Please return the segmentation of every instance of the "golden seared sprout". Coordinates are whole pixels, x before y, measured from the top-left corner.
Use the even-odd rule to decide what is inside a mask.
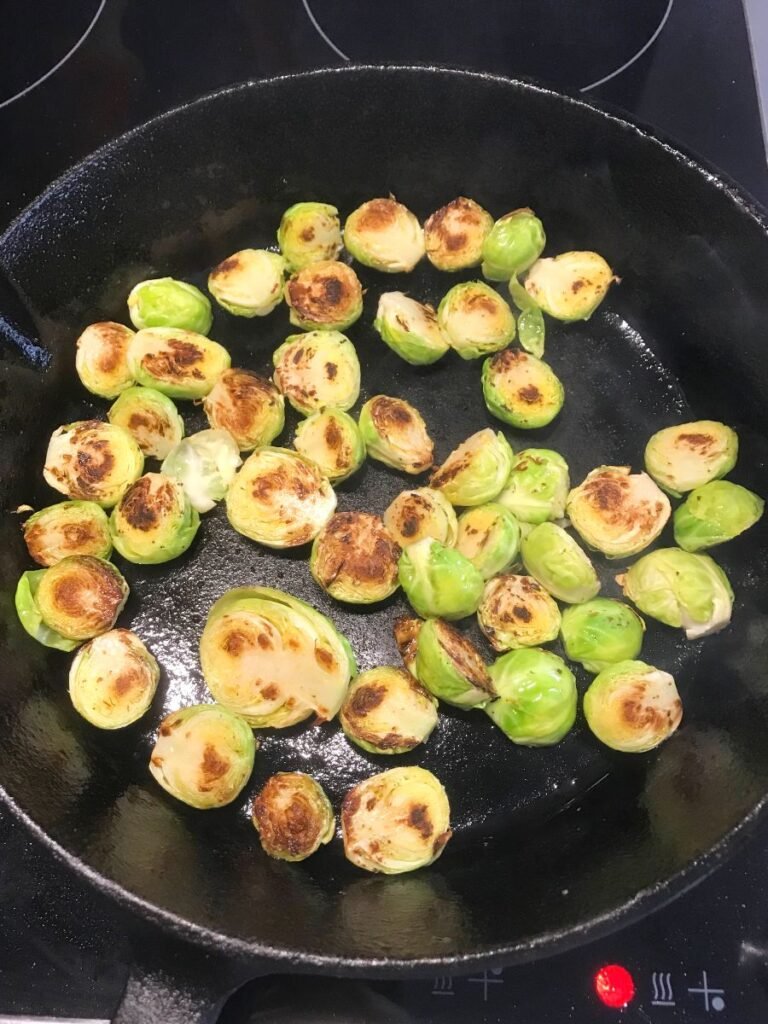
[[[112,551],[112,543],[106,514],[102,508],[93,502],[75,500],[62,502],[42,509],[30,516],[23,525],[23,535],[30,557],[41,566],[50,566],[71,555],[91,555],[108,560]]]
[[[69,693],[75,710],[91,724],[98,728],[111,730],[123,728],[138,720],[148,709],[154,697],[160,677],[158,662],[135,633],[125,629],[113,629],[91,640],[77,652],[69,672]]]
[[[542,222],[530,208],[520,208],[504,215],[495,221],[490,231],[485,237],[482,248],[482,273],[488,279],[495,281],[509,281],[512,277],[525,271],[537,260],[544,248],[546,241],[546,236]]]
[[[245,249],[232,254],[213,269],[208,278],[208,289],[218,304],[231,314],[248,318],[268,315],[283,299],[286,262],[282,256],[265,250]]]
[[[413,609],[424,618],[434,617],[455,620],[471,615],[476,611],[483,591],[483,577],[467,558],[452,548],[448,548],[431,538],[426,537],[405,549],[400,557],[399,568],[400,582]]]
[[[422,620],[413,616],[403,615],[394,620],[393,627],[393,633],[396,645],[405,667],[411,674],[416,675],[415,669],[418,635],[423,624]]]
[[[128,358],[128,351],[134,332],[122,324],[107,321],[95,323],[87,327],[77,339],[76,348],[76,370],[83,385],[90,392],[104,398],[113,398],[132,385],[134,381]]]
[[[672,675],[641,661],[625,660],[606,668],[597,675],[584,695],[584,711],[589,728],[602,743],[615,750],[628,753],[643,753],[656,747],[674,733],[682,720],[682,703]]]
[[[521,531],[517,520],[502,504],[490,503],[466,510],[458,520],[459,530],[456,548],[478,569],[485,580],[504,572],[513,564],[518,555]]]
[[[208,395],[203,400],[203,407],[211,428],[228,431],[234,439],[240,451],[250,451],[259,446],[269,444],[280,434],[284,427],[284,398],[272,382],[249,370],[231,368],[223,372]]]
[[[402,668],[378,667],[361,673],[351,684],[339,714],[340,723],[345,734],[354,743],[370,753],[390,755],[406,753],[427,740],[438,722],[437,702],[411,673]]]
[[[562,614],[561,636],[567,657],[573,661],[580,662],[587,671],[597,673],[612,664],[637,658],[641,650],[645,628],[644,620],[628,605],[616,600],[605,598],[596,598],[587,602],[567,608]]]
[[[210,429],[198,432],[183,439],[167,456],[161,466],[162,473],[173,478],[181,483],[193,508],[200,513],[208,512],[224,497],[242,461],[240,456],[237,442],[227,430]]]
[[[309,563],[311,574],[320,587],[336,600],[354,604],[367,604],[380,601],[392,595],[398,587],[398,561],[401,549],[388,532],[379,516],[357,511],[335,513],[314,540]]]
[[[481,656],[471,641],[455,628],[439,619],[431,619],[421,625],[416,636],[415,675],[424,686],[435,696],[448,703],[461,708],[484,707],[495,695],[488,670]]]
[[[290,323],[306,331],[325,330],[344,331],[360,318],[363,308],[362,286],[353,269],[346,264],[335,260],[309,264],[290,277],[285,286],[285,297],[290,310]]]
[[[534,524],[563,518],[569,489],[569,470],[565,459],[558,453],[549,449],[530,448],[520,452],[515,456],[507,483],[497,499],[498,503],[511,511],[520,522]]]
[[[172,400],[161,392],[153,388],[137,386],[129,388],[120,395],[107,412],[109,422],[125,429],[133,436],[145,457],[164,459],[169,453],[184,437],[184,422]]]
[[[589,546],[602,552],[610,558],[619,558],[636,554],[648,547],[659,535],[668,521],[671,509],[669,500],[646,473],[632,474],[629,467],[602,466],[590,472],[582,483],[569,492],[565,510],[575,529]]]
[[[169,714],[161,723],[149,763],[150,774],[173,797],[195,808],[204,810],[222,807],[234,801],[243,789],[251,774],[258,744],[249,725],[239,716],[218,705],[205,704],[187,707]]]
[[[210,392],[219,376],[230,366],[230,355],[223,346],[199,333],[173,328],[158,327],[141,330],[132,339],[129,350],[129,364],[137,383],[155,389],[172,398],[191,399],[202,398]]]
[[[562,383],[548,364],[527,352],[517,349],[508,348],[485,361],[482,372],[482,385],[484,400],[489,411],[499,419],[519,429],[533,429],[546,426],[557,416],[563,406],[565,393]]]
[[[350,681],[357,671],[354,655],[348,642],[325,616],[287,593],[262,587],[246,587],[230,591],[216,602],[209,613],[200,644],[201,667],[206,682],[216,701],[242,716],[254,727],[288,727],[314,714],[323,722],[332,719],[341,706]]]
[[[259,834],[261,845],[267,855],[276,859],[294,862],[305,860],[333,838],[335,830],[335,817],[329,800],[319,783],[310,776],[301,772],[279,772],[269,778],[255,798],[252,813],[253,824]]]
[[[277,235],[277,240],[284,258],[289,268],[293,270],[299,270],[308,265],[337,258],[342,248],[342,241],[339,217],[337,208],[329,204],[318,202],[300,202],[293,205],[283,213]]]
[[[600,589],[600,583],[591,561],[574,539],[561,527],[554,523],[547,522],[535,526],[522,540],[521,549],[523,563],[527,572],[557,599],[570,604],[579,604],[594,598]]]
[[[424,234],[427,259],[438,269],[451,272],[475,266],[481,262],[484,241],[493,227],[493,217],[472,199],[459,196],[429,216],[424,225]]]
[[[424,233],[415,215],[403,205],[392,198],[377,198],[364,203],[349,215],[344,225],[344,244],[351,255],[361,263],[374,269],[391,273],[411,271],[425,254]]]
[[[561,657],[536,647],[511,651],[501,657],[491,666],[490,677],[499,698],[486,705],[485,711],[511,741],[517,744],[529,746],[547,746],[559,742],[572,728],[576,718],[577,696],[575,677]]]
[[[426,425],[420,413],[405,400],[383,395],[377,395],[368,400],[360,411],[359,426],[369,456],[395,469],[414,475],[424,472],[433,465],[434,443],[428,433]]]
[[[516,328],[515,318],[507,302],[491,287],[483,282],[475,281],[454,285],[443,298],[438,307],[438,324],[451,347],[465,360],[477,358],[502,350],[514,339]]]
[[[701,420],[664,428],[649,439],[645,451],[645,469],[662,488],[674,497],[679,497],[684,493],[726,476],[735,465],[738,457],[738,437],[733,429],[718,421]]]
[[[618,279],[605,259],[597,253],[588,251],[575,251],[561,254],[553,258],[540,259],[530,268],[524,284],[527,292],[539,307],[546,313],[559,320],[568,322],[588,319],[604,299],[611,284]]]
[[[85,420],[64,425],[53,432],[48,446],[43,473],[46,482],[56,490],[70,498],[91,501],[105,508],[113,506],[143,471],[144,457],[138,445],[129,432],[121,427],[96,420]]]
[[[475,506],[492,502],[500,493],[507,482],[513,461],[512,449],[502,433],[487,428],[472,435],[452,452],[430,478],[430,486],[439,491],[455,506]]]
[[[478,621],[481,629],[495,650],[500,651],[537,646],[556,639],[561,625],[561,616],[559,607],[547,591],[531,576],[508,574],[490,580],[485,586],[478,610]]]
[[[388,507],[383,516],[384,524],[392,536],[403,548],[426,537],[431,537],[448,547],[454,547],[458,534],[458,523],[455,511],[446,497],[438,491],[428,487],[406,490],[396,496]]]
[[[765,502],[762,498],[745,488],[727,481],[717,480],[703,485],[689,493],[685,502],[676,509],[674,515],[674,532],[675,542],[686,551],[694,552],[707,549],[734,538],[759,521],[763,514]]]
[[[355,865],[365,870],[387,874],[397,874],[428,866],[439,857],[451,836],[449,802],[443,786],[431,772],[416,765],[391,769],[366,779],[347,793],[342,806],[341,818],[345,855]]]
[[[167,277],[142,281],[133,287],[128,297],[128,312],[133,325],[138,329],[157,327],[179,328],[207,335],[212,325],[212,314],[210,301],[197,287],[182,281]]]
[[[228,520],[236,531],[269,547],[281,549],[299,546],[315,539],[334,513],[337,500],[331,484],[314,462],[291,450],[277,447],[262,447],[253,452],[236,475],[227,492],[226,505]]]
[[[363,464],[366,454],[366,448],[357,422],[345,411],[334,409],[328,409],[311,415],[298,424],[293,445],[299,453],[314,462],[325,476],[333,483],[340,483],[358,470]]]
[[[301,414],[306,415],[331,407],[345,411],[354,405],[359,395],[360,385],[360,366],[355,348],[349,339],[337,331],[313,331],[303,334],[290,336],[273,354],[275,384],[293,407]]]
[[[159,564],[178,557],[188,549],[196,534],[200,524],[199,514],[193,506],[179,481],[162,473],[148,473],[137,480],[128,490],[113,510],[110,519],[110,528],[115,549],[127,560],[139,564]]]
[[[432,306],[417,301],[401,292],[387,292],[380,295],[374,326],[384,342],[399,356],[412,365],[426,365],[434,363],[448,351],[449,345],[438,323],[437,315]]]

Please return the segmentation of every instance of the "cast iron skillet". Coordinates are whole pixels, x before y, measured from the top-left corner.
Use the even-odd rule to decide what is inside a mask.
[[[767,494],[765,325],[768,321],[768,238],[765,218],[737,190],[646,131],[576,99],[499,77],[424,68],[362,66],[245,84],[182,107],[113,142],[65,176],[22,214],[0,241],[1,264],[11,285],[1,371],[2,645],[0,775],[8,805],[72,866],[143,919],[238,961],[237,972],[191,957],[186,979],[140,978],[130,986],[120,1021],[208,1019],[203,1004],[250,971],[317,971],[382,975],[511,963],[562,950],[646,914],[697,881],[729,853],[764,808],[768,791],[766,728],[766,526],[760,526],[716,553],[736,586],[734,624],[715,638],[689,644],[677,632],[650,624],[643,656],[677,675],[686,716],[679,734],[651,756],[615,757],[593,740],[582,721],[557,749],[517,749],[482,715],[443,711],[440,726],[425,748],[397,762],[423,764],[436,772],[450,792],[456,835],[435,867],[408,877],[367,877],[344,861],[339,840],[299,867],[271,861],[262,854],[242,800],[231,808],[201,814],[172,801],[151,781],[146,768],[153,730],[164,712],[204,696],[196,649],[206,612],[226,588],[256,582],[286,589],[329,613],[351,640],[363,668],[397,660],[389,625],[402,600],[363,613],[332,604],[311,581],[304,552],[270,553],[231,531],[220,508],[208,516],[189,555],[165,567],[122,566],[133,592],[121,622],[143,636],[164,667],[164,684],[146,720],[115,735],[92,729],[75,714],[66,696],[67,657],[35,645],[16,623],[12,597],[16,579],[28,563],[13,508],[57,500],[40,479],[47,438],[55,425],[88,415],[104,416],[107,403],[87,398],[75,377],[73,340],[87,322],[125,316],[125,297],[134,281],[166,272],[193,279],[238,247],[270,244],[282,210],[299,199],[331,200],[345,214],[365,199],[393,192],[421,216],[463,193],[496,213],[531,204],[548,227],[548,252],[592,247],[605,255],[623,279],[590,323],[550,327],[547,357],[567,386],[566,408],[550,429],[507,433],[516,448],[540,444],[565,453],[575,481],[599,463],[641,465],[644,440],[659,427],[693,417],[719,418],[738,428],[743,452],[732,479]],[[402,288],[433,302],[456,280],[423,264],[411,275],[387,277],[358,268],[368,291],[365,316],[351,331],[363,364],[363,394],[401,394],[424,412],[441,458],[469,433],[490,424],[479,391],[480,364],[449,357],[430,368],[411,369],[383,346],[370,327],[379,291]],[[275,770],[305,769],[322,781],[337,806],[350,785],[393,762],[359,753],[331,723],[265,733],[248,796]],[[271,352],[289,331],[285,308],[263,320],[241,321],[218,312],[212,334],[231,348],[234,364],[269,372]],[[340,507],[381,511],[408,480],[373,463],[340,489]],[[616,564],[597,559],[606,594],[616,594]],[[198,409],[184,405],[188,429],[204,425]]]

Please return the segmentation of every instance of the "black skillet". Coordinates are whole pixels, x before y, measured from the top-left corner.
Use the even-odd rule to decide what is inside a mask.
[[[193,943],[180,962],[174,943],[139,942],[139,968],[116,1020],[210,1021],[212,1003],[247,974],[288,971],[378,975],[456,971],[529,959],[582,943],[647,913],[686,889],[727,856],[762,812],[768,791],[766,526],[759,526],[717,554],[737,590],[733,625],[716,637],[689,644],[678,632],[650,624],[643,656],[676,674],[686,709],[680,733],[650,756],[613,756],[592,738],[580,718],[572,734],[555,749],[516,749],[483,715],[446,712],[428,745],[398,762],[423,764],[438,773],[450,795],[456,834],[441,860],[429,870],[399,878],[367,877],[344,861],[338,839],[302,866],[269,861],[262,853],[242,799],[226,810],[197,813],[165,796],[145,769],[153,731],[163,712],[204,696],[196,648],[207,609],[225,589],[254,581],[286,589],[328,613],[351,640],[363,668],[397,660],[389,626],[403,599],[363,612],[334,605],[311,581],[304,551],[275,555],[232,532],[220,508],[209,515],[189,555],[165,567],[123,566],[133,593],[120,623],[136,630],[160,658],[165,682],[146,720],[117,734],[97,732],[77,717],[65,692],[69,658],[33,644],[14,618],[12,595],[17,576],[29,566],[13,508],[55,501],[40,475],[48,433],[59,423],[106,412],[106,403],[86,397],[74,374],[73,338],[92,319],[125,319],[125,296],[138,279],[168,273],[194,280],[237,247],[271,244],[282,210],[299,199],[327,199],[345,214],[365,199],[392,192],[422,217],[460,193],[476,199],[495,214],[530,204],[548,227],[548,253],[590,247],[605,255],[623,279],[589,323],[549,326],[547,357],[567,386],[565,409],[550,428],[528,433],[505,431],[515,447],[550,446],[566,455],[575,481],[599,463],[641,465],[644,441],[658,427],[693,417],[720,418],[739,429],[742,451],[733,479],[768,494],[766,326],[768,322],[768,236],[765,216],[733,187],[643,129],[573,98],[498,77],[423,68],[369,67],[327,71],[247,84],[182,107],[111,143],[51,187],[0,238],[0,263],[9,281],[0,372],[0,474],[3,671],[0,680],[0,775],[7,804],[62,858],[126,908],[133,927],[144,920]],[[490,424],[479,390],[480,364],[448,357],[429,369],[411,369],[381,344],[370,326],[378,293],[400,287],[434,303],[455,279],[422,263],[412,275],[388,277],[359,269],[368,290],[364,318],[350,331],[363,363],[363,399],[378,392],[404,396],[424,413],[441,457],[471,432]],[[276,769],[305,769],[322,781],[337,806],[348,787],[392,762],[359,753],[331,723],[266,733],[246,798]],[[289,331],[284,307],[263,320],[243,321],[218,312],[211,335],[229,346],[235,364],[268,372],[271,353]],[[340,507],[382,511],[407,479],[373,462],[339,490]],[[616,564],[597,559],[606,594],[616,594]],[[198,409],[184,405],[188,429],[203,426]]]

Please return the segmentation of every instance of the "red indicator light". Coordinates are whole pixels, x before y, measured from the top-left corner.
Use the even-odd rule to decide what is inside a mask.
[[[608,1007],[618,1009],[622,1008],[629,1004],[634,997],[636,991],[634,981],[628,970],[619,964],[610,964],[602,967],[595,973],[594,980],[595,991],[600,1000]]]

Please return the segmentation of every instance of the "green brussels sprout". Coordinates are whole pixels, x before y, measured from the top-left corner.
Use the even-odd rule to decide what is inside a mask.
[[[582,483],[570,491],[566,505],[566,512],[573,526],[586,544],[612,558],[627,557],[638,553],[650,545],[659,535],[668,521],[671,512],[670,501],[646,473],[633,474],[628,466],[602,466],[590,472]]]
[[[425,254],[424,234],[416,216],[403,205],[392,198],[377,198],[364,203],[349,215],[344,225],[344,244],[351,255],[361,263],[374,269],[391,273],[411,271]]]
[[[437,702],[412,674],[401,668],[389,667],[378,667],[363,672],[352,682],[339,713],[339,720],[345,735],[355,744],[370,753],[389,755],[406,753],[427,740],[438,722]]]
[[[221,307],[233,315],[249,318],[268,315],[282,301],[284,290],[285,259],[280,255],[264,250],[246,249],[237,252],[227,258],[212,270],[208,278],[208,288],[212,296]]]
[[[277,387],[298,412],[305,415],[330,407],[346,411],[356,403],[360,389],[360,367],[356,351],[351,341],[338,331],[313,331],[306,334],[291,335],[273,354],[274,380]]]
[[[458,534],[458,524],[456,514],[450,502],[438,491],[425,487],[403,491],[395,497],[386,510],[383,517],[385,527],[400,546],[404,548],[426,537],[431,537],[448,547],[454,547]]]
[[[269,778],[255,798],[252,811],[252,822],[259,835],[261,845],[265,853],[272,858],[293,862],[305,860],[333,838],[335,831],[335,817],[329,800],[319,783],[310,776],[301,772],[279,772]]]
[[[290,270],[299,270],[310,264],[337,259],[342,247],[342,239],[337,207],[319,202],[300,202],[293,205],[283,213],[277,235],[277,240],[283,256]]]
[[[546,241],[546,236],[542,222],[530,208],[521,208],[506,214],[496,221],[484,241],[482,248],[482,273],[487,279],[495,281],[507,281],[513,276],[525,271],[537,260],[544,248]]]
[[[437,315],[432,306],[418,302],[401,292],[387,292],[380,295],[374,327],[386,344],[398,355],[411,365],[427,365],[436,362],[448,351],[449,346],[437,321]]]
[[[566,608],[562,616],[561,634],[566,654],[570,660],[580,662],[587,671],[597,673],[616,662],[634,659],[640,654],[645,626],[643,619],[629,606],[617,600],[605,598],[596,598],[581,604]]]
[[[62,502],[42,509],[30,516],[23,525],[23,536],[30,556],[38,564],[47,567],[53,565],[69,555],[91,555],[108,560],[112,551],[112,543],[106,514],[102,508],[94,502],[75,500]]]
[[[597,253],[585,251],[563,253],[553,258],[540,259],[530,268],[525,281],[525,289],[543,311],[556,319],[568,322],[589,319],[603,300],[611,284],[618,279],[606,261]]]
[[[357,671],[354,655],[348,642],[325,616],[289,594],[264,587],[246,587],[228,591],[212,607],[201,637],[200,658],[204,678],[216,702],[243,716],[255,728],[270,727],[283,728],[296,724],[314,714],[322,721],[330,720],[340,710],[349,682]]]
[[[486,583],[478,610],[478,621],[480,628],[495,650],[501,652],[512,649],[537,646],[555,639],[560,629],[561,617],[559,607],[547,591],[532,577],[522,575],[508,574],[490,580]]]
[[[687,639],[695,639],[719,631],[729,624],[732,612],[733,592],[725,573],[711,557],[674,548],[661,548],[644,555],[617,579],[625,595],[645,614],[667,625],[684,629]]]
[[[577,707],[577,693],[575,677],[561,657],[540,648],[529,648],[511,651],[501,656],[490,668],[490,678],[499,698],[485,706],[486,713],[513,743],[529,746],[548,746],[559,742],[574,725]]]
[[[152,388],[137,386],[123,391],[107,412],[109,422],[126,430],[133,436],[145,457],[164,459],[185,434],[184,422],[172,400],[164,394]]]
[[[236,531],[269,547],[278,549],[295,547],[312,541],[331,518],[336,508],[337,499],[329,481],[312,461],[289,449],[265,446],[256,450],[250,455],[232,481],[226,496],[227,517]]]
[[[257,447],[271,443],[282,431],[285,423],[284,398],[271,381],[245,369],[228,369],[221,374],[210,393],[203,400],[203,408],[211,428],[228,431],[234,439],[240,451],[250,451]]]
[[[258,745],[250,727],[242,718],[221,706],[205,704],[187,707],[171,713],[161,722],[149,763],[150,774],[172,796],[190,806],[203,810],[222,807],[234,801],[244,788],[251,774]]]
[[[451,272],[479,265],[482,258],[483,244],[493,225],[493,217],[472,199],[458,197],[429,216],[424,225],[425,246],[427,258],[437,269]]]
[[[500,504],[491,503],[469,509],[458,518],[459,531],[456,547],[478,569],[485,581],[507,570],[514,562],[518,554],[520,542],[520,527],[513,514]]]
[[[200,513],[208,512],[224,497],[242,462],[236,441],[227,430],[211,429],[198,432],[185,438],[170,452],[161,465],[161,472],[181,483],[193,508]]]
[[[75,710],[91,724],[98,728],[110,730],[126,727],[141,718],[151,705],[160,679],[160,669],[156,660],[143,643],[134,633],[125,629],[113,629],[89,641],[76,654],[69,672],[69,694]]]
[[[412,675],[416,675],[415,666],[418,636],[424,621],[414,616],[402,615],[395,619],[393,626],[393,633],[396,645],[405,667]]]
[[[534,302],[523,286],[514,275],[509,282],[509,290],[512,298],[520,312],[518,319],[518,337],[521,347],[526,351],[538,358],[543,356],[545,345],[546,328],[542,311]]]
[[[285,297],[290,310],[290,323],[306,331],[343,331],[359,319],[363,310],[363,294],[361,284],[354,270],[345,263],[333,260],[310,264],[293,274],[288,280],[285,287]]]
[[[157,564],[166,562],[180,556],[189,548],[199,528],[200,518],[179,481],[162,473],[147,473],[130,486],[110,515],[110,528],[115,548],[124,559],[137,564]]]
[[[674,511],[674,538],[678,546],[689,552],[704,550],[734,538],[748,529],[762,518],[765,503],[763,499],[742,486],[720,480],[707,483],[689,493],[685,502]]]
[[[128,310],[131,321],[137,329],[160,327],[176,328],[207,335],[211,327],[213,318],[210,301],[197,287],[182,281],[167,277],[142,281],[135,285],[128,296]]]
[[[96,420],[85,420],[64,425],[53,432],[48,446],[43,473],[45,480],[51,487],[70,498],[95,502],[104,508],[112,507],[143,471],[144,457],[138,445],[129,432],[118,426]]]
[[[224,347],[201,334],[180,329],[159,327],[140,330],[131,341],[128,358],[132,373],[137,383],[155,389],[172,398],[191,399],[202,398],[210,392],[219,376],[230,366],[230,355]]]
[[[433,463],[434,444],[427,431],[426,425],[418,410],[402,399],[377,394],[362,406],[359,417],[359,427],[369,456],[393,468],[415,476],[429,469]]]
[[[299,453],[314,462],[325,476],[334,484],[347,479],[363,465],[366,455],[365,443],[357,423],[349,414],[341,410],[329,408],[321,412],[317,412],[299,422],[294,440],[294,446]]]
[[[558,453],[549,449],[531,448],[519,452],[515,457],[506,486],[497,499],[498,503],[511,511],[520,522],[536,525],[543,522],[561,519],[565,514],[565,507],[569,489],[569,470],[565,459]]]
[[[392,595],[399,586],[398,561],[401,549],[388,532],[379,516],[357,511],[348,511],[334,514],[314,540],[309,563],[311,574],[320,587],[336,600],[354,604],[368,604],[381,601]]]
[[[673,426],[660,430],[649,439],[645,451],[645,469],[662,488],[674,497],[678,497],[711,481],[722,478],[730,472],[736,464],[738,453],[738,436],[731,428],[717,421],[702,420]]]
[[[135,332],[121,324],[108,321],[95,323],[87,327],[78,338],[76,344],[76,370],[82,384],[90,392],[104,398],[114,398],[134,383],[133,374],[129,364],[128,351]]]
[[[347,793],[342,804],[341,818],[345,855],[353,864],[365,870],[393,875],[415,870],[430,865],[440,856],[451,836],[449,803],[444,787],[431,772],[417,766],[403,766],[369,777]]]
[[[558,415],[563,406],[565,394],[562,383],[548,364],[528,353],[521,350],[509,348],[487,359],[483,364],[482,377],[483,395],[487,409],[499,419],[519,429],[534,429],[546,426]]]
[[[484,707],[495,695],[488,670],[481,656],[471,641],[455,628],[438,619],[431,619],[421,625],[416,635],[414,668],[416,677],[435,696],[452,705],[463,708]]]
[[[478,506],[493,501],[500,493],[508,479],[513,460],[512,449],[502,433],[486,428],[472,435],[455,449],[432,475],[429,483],[432,488],[441,492],[454,506]]]
[[[411,605],[418,614],[425,618],[461,619],[475,612],[481,599],[484,583],[483,577],[470,561],[454,549],[448,548],[432,538],[427,537],[406,548],[400,556],[399,567],[400,582]]]
[[[673,676],[641,661],[625,660],[609,666],[597,675],[584,695],[584,711],[588,727],[600,741],[612,749],[628,753],[643,753],[656,747],[674,733],[682,720],[682,704]]]
[[[504,349],[515,337],[516,326],[514,316],[508,304],[493,288],[483,282],[475,281],[461,283],[452,287],[440,301],[437,314],[439,327],[450,345],[462,359],[468,360],[481,357]]]
[[[580,604],[594,598],[600,589],[600,583],[590,559],[571,536],[561,527],[553,523],[547,522],[535,526],[522,540],[522,560],[527,571],[547,590],[557,599],[570,604]]]

